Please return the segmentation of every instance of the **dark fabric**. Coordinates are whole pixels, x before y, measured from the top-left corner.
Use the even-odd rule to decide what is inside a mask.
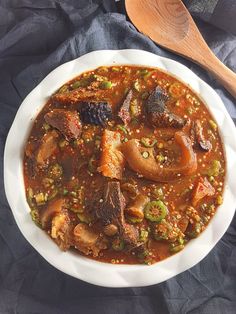
[[[5,197],[3,183],[3,153],[6,136],[17,110],[25,96],[53,69],[63,63],[93,50],[104,49],[139,48],[180,61],[186,65],[213,87],[221,97],[231,116],[236,119],[236,101],[207,73],[189,61],[161,49],[145,36],[141,34],[128,22],[124,13],[124,4],[111,1],[87,0],[54,1],[40,0],[0,0],[0,7],[0,160],[1,164],[0,171],[0,314],[24,314],[33,313],[54,314],[91,313],[102,314],[115,313],[119,314],[136,313],[142,314],[161,313],[180,313],[203,314],[222,313],[233,314],[236,310],[236,220],[235,217],[226,234],[206,258],[193,268],[163,283],[149,287],[141,288],[111,289],[94,286],[72,278],[51,267],[25,240],[17,227]],[[213,51],[227,65],[236,72],[236,37],[202,21],[197,20],[200,30]],[[225,14],[221,19],[228,20]]]
[[[192,15],[199,17],[204,20],[226,31],[236,35],[236,22],[235,20],[236,4],[235,0],[184,0],[185,3],[190,11]]]

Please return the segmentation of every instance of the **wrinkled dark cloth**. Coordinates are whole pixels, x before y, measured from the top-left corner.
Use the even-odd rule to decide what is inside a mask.
[[[236,35],[236,23],[235,19],[236,9],[236,0],[184,0],[184,1],[192,15],[200,18],[226,31]]]
[[[196,65],[159,47],[146,37],[138,32],[127,20],[124,10],[124,4],[112,1],[86,0],[57,1],[39,0],[0,0],[0,7],[0,160],[1,164],[0,171],[0,314],[24,314],[33,313],[54,314],[91,313],[102,314],[115,313],[119,314],[136,313],[142,314],[161,313],[177,313],[206,314],[221,313],[232,314],[236,312],[236,217],[232,222],[226,234],[204,260],[189,270],[161,284],[143,288],[110,289],[94,286],[68,276],[50,266],[25,240],[17,227],[5,196],[3,182],[3,153],[6,136],[17,110],[23,99],[48,73],[59,65],[93,50],[108,49],[138,48],[177,60],[186,65],[215,89],[220,96],[232,117],[236,119],[236,102],[211,75]],[[197,23],[203,35],[213,51],[227,66],[236,71],[236,37],[198,19]],[[209,16],[205,20],[212,21],[213,17]],[[188,6],[194,1],[186,1]],[[221,16],[226,21],[228,16]]]

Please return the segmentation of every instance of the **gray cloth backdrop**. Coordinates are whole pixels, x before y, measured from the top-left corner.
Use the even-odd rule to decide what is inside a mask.
[[[48,0],[0,0],[0,161],[1,165],[0,170],[0,314],[26,314],[31,313],[54,314],[91,313],[102,314],[115,313],[119,314],[136,313],[140,314],[163,313],[189,313],[193,314],[236,313],[236,219],[233,220],[226,234],[206,258],[193,268],[163,283],[144,288],[111,289],[94,286],[68,276],[51,267],[25,240],[17,227],[5,197],[3,182],[3,153],[6,136],[17,110],[23,99],[48,73],[59,65],[93,50],[135,48],[145,50],[180,61],[187,66],[214,88],[221,97],[231,116],[236,119],[235,101],[210,74],[188,61],[162,49],[136,30],[125,15],[123,2],[91,0],[70,1]],[[217,56],[229,67],[236,72],[236,30],[235,20],[236,12],[234,0],[186,1],[206,41]]]

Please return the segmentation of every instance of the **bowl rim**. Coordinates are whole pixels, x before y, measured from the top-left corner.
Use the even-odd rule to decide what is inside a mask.
[[[88,53],[78,58],[60,65],[51,72],[29,93],[20,106],[7,136],[4,153],[4,183],[7,199],[19,229],[26,239],[43,258],[56,268],[69,275],[90,283],[106,287],[135,287],[146,286],[162,282],[192,267],[205,257],[225,233],[233,217],[235,211],[234,207],[236,203],[236,182],[230,174],[236,167],[236,128],[221,99],[214,90],[187,67],[178,62],[143,50],[133,49],[125,49],[123,50],[99,50]],[[29,213],[29,207],[26,201],[23,176],[23,149],[27,138],[32,126],[34,119],[45,104],[49,96],[63,84],[81,73],[94,69],[101,65],[105,66],[112,65],[133,65],[155,67],[167,72],[189,86],[193,91],[199,95],[218,124],[226,159],[226,172],[223,204],[219,207],[207,228],[199,237],[190,241],[184,250],[164,260],[150,266],[138,265],[121,265],[111,264],[95,261],[70,251],[62,252],[46,234],[32,222]]]

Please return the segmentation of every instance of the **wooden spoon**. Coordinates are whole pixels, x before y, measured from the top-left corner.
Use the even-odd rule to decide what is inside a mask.
[[[126,0],[125,2],[128,15],[133,23],[138,29],[141,32],[147,35],[158,44],[170,50],[188,58],[212,73],[231,94],[236,98],[236,74],[224,65],[212,52],[204,40],[190,14],[184,5],[181,0]]]

